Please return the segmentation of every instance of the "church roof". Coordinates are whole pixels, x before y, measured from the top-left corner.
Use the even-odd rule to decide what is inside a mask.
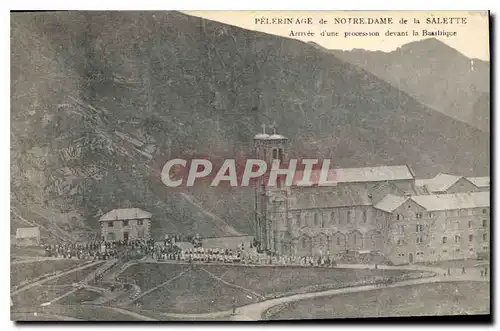
[[[438,195],[429,195],[417,196],[411,197],[415,202],[424,207],[427,211],[452,210],[461,209],[482,208],[490,206],[490,196],[489,192],[474,192],[472,193],[444,194]]]
[[[368,206],[372,204],[367,189],[363,187],[338,186],[327,192],[312,192],[308,190],[296,193],[295,198],[290,205],[290,209],[302,209],[327,208],[357,206]]]
[[[388,212],[392,212],[406,201],[410,199],[428,211],[456,210],[459,209],[484,208],[490,206],[490,201],[489,192],[473,192],[469,193],[446,194],[428,195],[423,195],[407,197],[389,195],[373,207]]]
[[[467,177],[467,179],[477,187],[490,187],[490,177],[488,176],[486,177]]]
[[[402,166],[385,166],[375,167],[353,168],[342,168],[330,169],[327,178],[328,182],[345,183],[355,183],[387,181],[398,180],[407,180],[415,178],[408,166],[404,165]],[[320,179],[321,169],[314,169],[311,174],[310,181],[314,184],[318,184]],[[295,173],[295,177],[294,182],[295,184],[303,178],[303,171],[297,170]]]
[[[151,218],[152,214],[141,209],[137,208],[128,208],[124,209],[115,209],[110,211],[102,216],[99,220],[100,222],[105,221],[123,220],[142,219],[147,219]]]
[[[256,134],[253,139],[269,139],[270,136],[268,134],[264,133],[258,133],[260,134]]]
[[[429,192],[443,192],[447,190],[459,180],[465,177],[441,173],[440,173],[433,178],[416,180],[415,182],[416,186],[425,186]]]
[[[410,198],[411,197],[398,196],[390,194],[388,194],[388,195],[375,205],[374,208],[384,211],[388,212],[392,212]]]
[[[270,136],[269,139],[272,140],[287,139],[285,136],[278,134],[274,134]]]

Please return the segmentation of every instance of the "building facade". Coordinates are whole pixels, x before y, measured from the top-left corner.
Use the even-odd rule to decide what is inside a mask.
[[[103,215],[99,220],[101,231],[101,238],[105,241],[124,241],[140,239],[144,239],[146,240],[150,238],[151,213],[145,211],[138,208],[128,208],[126,209],[115,209]]]
[[[21,246],[36,246],[40,245],[40,231],[38,227],[31,227],[29,228],[17,228],[16,231],[16,245]]]
[[[283,255],[310,256],[328,255],[335,257],[350,251],[359,252],[379,252],[395,264],[399,264],[476,257],[478,252],[487,252],[489,248],[489,192],[482,190],[464,177],[443,174],[426,181],[416,180],[413,172],[409,166],[383,166],[379,167],[333,169],[335,185],[324,187],[314,185],[305,187],[296,185],[295,180],[292,186],[281,185],[279,181],[275,187],[266,186],[264,178],[255,183],[255,230],[257,242],[261,250]],[[288,139],[278,134],[268,135],[263,133],[254,136],[255,157],[264,160],[270,165],[275,158],[286,163]],[[313,185],[318,177],[313,169],[311,177]]]

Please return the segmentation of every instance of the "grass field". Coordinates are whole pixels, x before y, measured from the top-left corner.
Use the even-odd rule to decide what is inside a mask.
[[[56,271],[63,271],[68,270],[82,263],[82,261],[74,260],[49,260],[37,262],[27,263],[11,264],[11,287],[17,285],[26,280],[30,279],[32,280],[41,276],[52,273]]]
[[[122,313],[105,306],[81,305],[63,305],[55,304],[50,306],[37,308],[36,312],[42,316],[38,320],[43,319],[43,315],[50,315],[52,314],[62,316],[71,317],[87,321],[139,321],[132,316]],[[29,308],[23,307],[15,310],[11,310],[11,318],[19,318],[16,320],[37,320],[33,313],[33,308]],[[49,318],[45,320],[55,320],[50,318]]]
[[[147,263],[140,263],[125,270],[121,277],[133,278],[140,287],[143,293],[158,286],[155,290],[141,297],[137,301],[141,308],[165,312],[187,314],[212,312],[230,310],[234,302],[236,306],[240,306],[271,298],[306,292],[323,290],[379,281],[385,276],[401,276],[411,273],[415,276],[419,276],[421,272],[408,272],[396,270],[380,270],[309,268],[299,267],[273,267],[269,266],[257,267],[213,265],[196,265],[191,268],[187,265]]]
[[[402,316],[456,315],[461,314],[489,314],[490,284],[485,282],[450,282],[442,283],[426,284],[395,288],[391,288],[327,297],[323,297],[295,302],[274,307],[265,313],[266,318],[273,320],[338,318]]]
[[[68,284],[70,285],[81,281],[88,275],[92,272],[99,268],[104,262],[105,261],[101,261],[95,265],[82,269],[54,279],[47,282],[44,284],[53,285],[59,285]]]
[[[14,307],[37,307],[46,302],[53,300],[59,296],[64,294],[73,289],[73,287],[69,285],[61,286],[51,286],[41,285],[29,289],[22,292],[16,295],[12,296],[12,299]]]
[[[86,289],[81,289],[63,298],[56,303],[63,305],[67,304],[69,305],[73,304],[78,303],[78,304],[88,302],[95,300],[100,297],[100,294]]]

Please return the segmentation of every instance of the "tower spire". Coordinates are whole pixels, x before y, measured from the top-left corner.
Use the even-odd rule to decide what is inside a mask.
[[[263,134],[266,134],[266,125],[264,122],[261,126],[263,130]]]

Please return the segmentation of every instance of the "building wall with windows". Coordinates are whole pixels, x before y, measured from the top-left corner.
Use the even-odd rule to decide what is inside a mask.
[[[433,232],[431,244],[433,248],[429,251],[428,261],[476,258],[479,253],[489,252],[490,240],[489,236],[490,222],[490,208],[473,208],[471,209],[465,209],[447,210],[434,212],[435,216],[435,222],[432,230]]]
[[[101,222],[101,237],[106,241],[117,241],[141,239],[150,239],[150,219],[138,219],[140,220],[131,219],[129,220],[118,220]]]
[[[115,209],[103,215],[99,220],[101,231],[101,239],[105,241],[118,241],[142,239],[149,239],[150,237],[151,213],[145,211],[138,208],[128,208],[124,209]]]
[[[392,263],[400,264],[476,258],[479,253],[489,253],[490,208],[483,203],[479,203],[480,207],[469,205],[459,208],[455,206],[446,206],[445,202],[440,209],[439,204],[435,204],[430,207],[422,206],[412,199],[408,199],[391,212],[386,212],[389,228],[385,253]],[[456,201],[460,202],[462,197],[471,197],[467,195],[439,195],[444,198],[452,196],[458,197]],[[475,196],[483,201],[487,195]],[[439,197],[435,197],[439,203]]]

